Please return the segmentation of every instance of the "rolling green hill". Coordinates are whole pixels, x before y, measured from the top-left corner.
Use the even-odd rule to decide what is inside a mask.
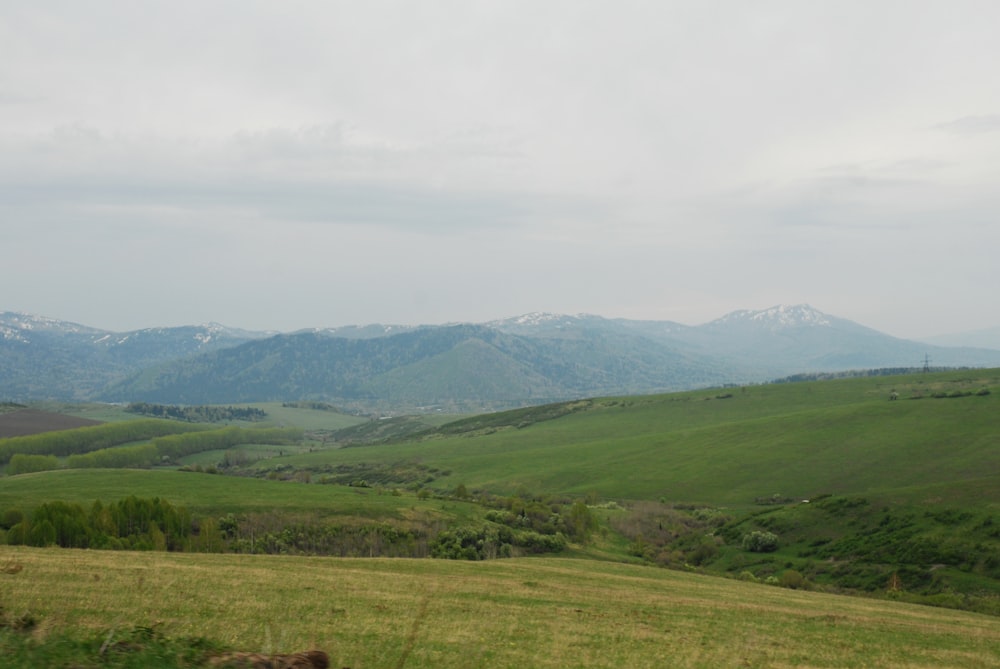
[[[472,556],[493,555],[481,545],[504,527],[570,536],[574,554],[613,560],[634,560],[762,580],[788,578],[790,586],[896,593],[897,597],[1000,614],[1000,369],[853,378],[750,386],[661,395],[597,398],[473,416],[441,424],[404,422],[370,421],[330,431],[330,438],[225,469],[241,478],[170,471],[54,471],[0,479],[0,508],[60,498],[86,505],[90,500],[157,495],[209,515],[247,515],[240,532],[259,526],[278,532],[277,519],[264,517],[270,508],[293,522],[342,515],[356,525],[365,522],[417,523],[426,553],[454,527],[471,528]],[[520,535],[517,550],[553,549],[536,535]],[[583,499],[588,510],[579,526],[570,514]],[[286,407],[289,419],[304,410]],[[309,551],[308,544],[295,543],[296,551]]]
[[[483,415],[448,424],[419,440],[299,455],[289,463],[312,468],[327,464],[418,460],[449,469],[453,474],[439,484],[508,494],[520,488],[557,494],[595,494],[602,498],[654,499],[744,507],[773,494],[800,500],[822,494],[855,494],[893,491],[909,499],[920,499],[922,487],[935,486],[936,496],[954,503],[975,503],[993,508],[1000,503],[1000,487],[980,489],[974,484],[1000,475],[1000,370],[966,371],[767,385],[663,395],[596,399]]]
[[[763,580],[790,570],[814,586],[880,591],[891,587],[922,601],[1000,613],[1000,391],[1000,370],[982,370],[781,384],[657,396],[595,399],[472,417],[447,424],[417,440],[297,455],[285,463],[319,472],[348,467],[360,472],[419,462],[449,473],[427,484],[442,492],[460,485],[485,494],[543,494],[619,500],[627,509],[607,516],[608,525],[630,542],[625,551],[643,559],[671,566],[693,566]],[[760,552],[746,548],[745,538],[756,533],[774,534],[774,546]]]
[[[219,476],[163,470],[105,470],[68,470],[37,473],[5,478],[0,486],[0,509],[18,507],[28,511],[37,503],[53,499],[87,506],[96,499],[107,501],[135,495],[165,499],[196,513],[221,515],[227,513],[281,512],[291,514],[315,513],[319,515],[374,519],[403,519],[414,514],[415,498],[378,494],[376,490],[339,486],[305,485],[240,477]],[[421,501],[420,508],[430,513],[439,513],[443,507],[442,501],[432,500]],[[448,503],[452,517],[468,515],[467,504]]]

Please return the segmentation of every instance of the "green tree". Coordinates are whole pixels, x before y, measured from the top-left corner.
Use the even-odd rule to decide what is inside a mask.
[[[24,514],[19,508],[11,508],[5,510],[0,516],[0,529],[9,529],[20,523],[24,520]]]
[[[56,544],[57,536],[56,528],[49,520],[45,519],[37,523],[33,523],[30,531],[29,542],[30,546],[45,547]]]
[[[571,506],[566,522],[567,528],[571,537],[584,542],[589,537],[590,533],[596,529],[598,524],[597,519],[591,511],[587,504],[582,501],[577,501]]]
[[[57,457],[53,455],[42,455],[16,454],[11,457],[5,471],[8,476],[13,476],[22,474],[54,470],[59,468],[59,463]]]

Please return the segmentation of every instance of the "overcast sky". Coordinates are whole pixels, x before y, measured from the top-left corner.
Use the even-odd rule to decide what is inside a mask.
[[[537,311],[702,323],[734,310],[803,303],[897,336],[916,337],[1000,326],[1000,2],[892,1],[453,1],[20,2],[0,0],[0,310],[23,311],[115,330],[216,321],[236,327],[281,330],[378,322],[408,324],[480,321]]]

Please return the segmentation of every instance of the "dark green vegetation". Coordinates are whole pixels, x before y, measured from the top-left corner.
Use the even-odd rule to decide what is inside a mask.
[[[136,550],[182,550],[202,547],[191,543],[193,531],[192,519],[185,509],[173,507],[170,503],[158,498],[142,499],[131,496],[123,500],[106,505],[98,500],[87,510],[76,504],[59,501],[44,503],[33,509],[29,518],[15,508],[7,510],[0,522],[0,526],[6,530],[6,540],[9,545],[56,546],[67,548],[125,549]],[[202,544],[217,537],[199,536]]]
[[[182,406],[143,403],[130,403],[125,410],[131,413],[153,417],[180,420],[191,422],[211,422],[248,421],[253,422],[265,419],[267,415],[264,410],[254,407]]]
[[[324,431],[321,438],[295,444],[302,431],[232,427],[150,438],[144,443],[114,446],[74,456],[36,446],[27,454],[48,459],[26,463],[23,471],[73,463],[73,459],[145,454],[131,466],[180,462],[209,453],[212,463],[187,464],[188,471],[48,471],[0,480],[0,510],[15,508],[26,518],[45,502],[72,502],[88,513],[96,499],[107,505],[132,496],[167,500],[199,520],[200,550],[347,555],[406,555],[480,559],[556,551],[703,571],[798,588],[852,591],[1000,614],[1000,370],[957,371],[740,387],[665,395],[597,398],[469,417],[437,425],[427,421],[394,433],[394,421],[365,421]],[[284,406],[284,421],[299,415],[340,417],[326,408]],[[201,469],[239,476],[212,476],[191,471]],[[101,427],[125,430],[129,422]],[[252,441],[269,451],[250,451]]]

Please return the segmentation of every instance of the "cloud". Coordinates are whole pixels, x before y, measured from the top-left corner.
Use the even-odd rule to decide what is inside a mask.
[[[242,281],[297,326],[378,320],[455,320],[476,312],[486,318],[534,310],[677,317],[670,304],[686,304],[685,321],[710,320],[726,310],[795,301],[902,319],[895,291],[879,274],[914,277],[927,301],[954,307],[956,293],[982,304],[992,298],[977,268],[994,265],[1000,115],[968,111],[1000,109],[1000,88],[994,85],[1000,5],[961,2],[901,12],[896,3],[874,0],[861,6],[787,1],[718,4],[679,2],[307,2],[295,6],[237,1],[132,4],[96,2],[24,3],[8,8],[0,25],[0,110],[0,243],[17,261],[0,265],[0,282],[19,286],[20,309],[36,310],[28,298],[84,304],[109,284],[126,291],[147,325],[188,319],[185,309],[196,309],[207,320],[227,320],[214,290],[237,294]],[[255,298],[244,297],[232,321],[249,324]],[[273,307],[256,322],[265,328],[285,328]],[[124,317],[113,296],[105,296],[104,313]],[[310,306],[330,303],[332,316],[310,317]]]
[[[936,130],[937,129],[960,135],[976,135],[1000,131],[1000,114],[988,114],[986,115],[979,115],[967,116],[933,126]]]
[[[474,171],[504,171],[504,162],[517,156],[480,139],[490,131],[447,138],[439,144],[397,147],[359,138],[341,124],[300,128],[274,128],[253,132],[240,132],[215,141],[117,133],[111,134],[83,125],[64,126],[42,136],[2,140],[0,202],[6,206],[122,209],[134,216],[145,208],[155,213],[169,207],[177,211],[244,211],[274,222],[305,221],[327,224],[362,224],[405,228],[425,234],[458,234],[486,227],[514,227],[566,220],[590,221],[605,209],[597,196],[567,198],[510,187],[502,178],[469,178]]]

